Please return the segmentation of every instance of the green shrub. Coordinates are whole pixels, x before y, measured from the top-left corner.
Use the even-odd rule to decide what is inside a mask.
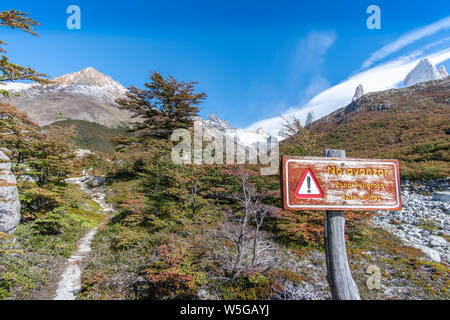
[[[59,208],[49,212],[45,215],[35,220],[33,224],[32,228],[40,234],[47,235],[56,235],[62,233],[64,225],[63,221],[64,211]]]

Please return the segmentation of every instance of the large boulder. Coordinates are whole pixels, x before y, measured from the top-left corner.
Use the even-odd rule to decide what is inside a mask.
[[[18,191],[16,184],[16,177],[11,171],[11,166],[10,159],[0,150],[0,232],[11,234],[16,228],[20,221],[20,203]]]

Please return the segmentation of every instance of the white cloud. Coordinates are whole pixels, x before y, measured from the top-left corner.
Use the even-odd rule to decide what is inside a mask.
[[[310,98],[330,87],[330,85],[329,81],[325,78],[319,75],[318,75],[313,77],[313,78],[308,85],[305,91],[305,98]]]
[[[299,42],[291,69],[292,71],[291,77],[294,78],[304,74],[305,72],[318,73],[324,60],[324,56],[328,49],[333,45],[336,40],[336,33],[333,31],[310,31],[306,37],[302,38]]]
[[[362,65],[363,68],[367,68],[371,66],[375,63],[408,45],[420,39],[434,34],[442,30],[450,28],[450,17],[445,18],[424,27],[417,29],[407,33],[396,40],[384,46],[380,49],[373,53]]]

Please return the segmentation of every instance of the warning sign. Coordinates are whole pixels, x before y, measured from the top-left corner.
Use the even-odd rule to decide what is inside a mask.
[[[401,195],[399,169],[398,162],[394,160],[334,158],[302,157],[284,156],[282,164],[282,177],[283,207],[287,210],[401,210]]]
[[[322,192],[319,185],[316,180],[311,170],[307,169],[308,170],[305,170],[301,179],[295,191],[295,197],[298,198],[322,198],[323,193]]]

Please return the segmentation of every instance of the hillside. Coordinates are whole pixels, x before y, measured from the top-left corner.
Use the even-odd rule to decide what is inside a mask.
[[[109,140],[115,136],[120,135],[125,133],[127,129],[123,127],[110,128],[96,123],[80,120],[64,120],[53,123],[56,125],[63,127],[67,127],[74,126],[75,131],[78,135],[73,138],[76,146],[82,149],[88,149],[93,151],[110,152],[114,152],[114,147]]]
[[[365,158],[392,158],[400,160],[402,178],[419,179],[428,179],[445,177],[450,175],[449,155],[450,137],[450,94],[450,77],[443,79],[421,83],[407,88],[368,93],[346,106],[313,123],[308,127],[314,129],[319,136],[319,144],[321,148],[346,149],[348,157]],[[289,145],[289,140],[284,143]]]

